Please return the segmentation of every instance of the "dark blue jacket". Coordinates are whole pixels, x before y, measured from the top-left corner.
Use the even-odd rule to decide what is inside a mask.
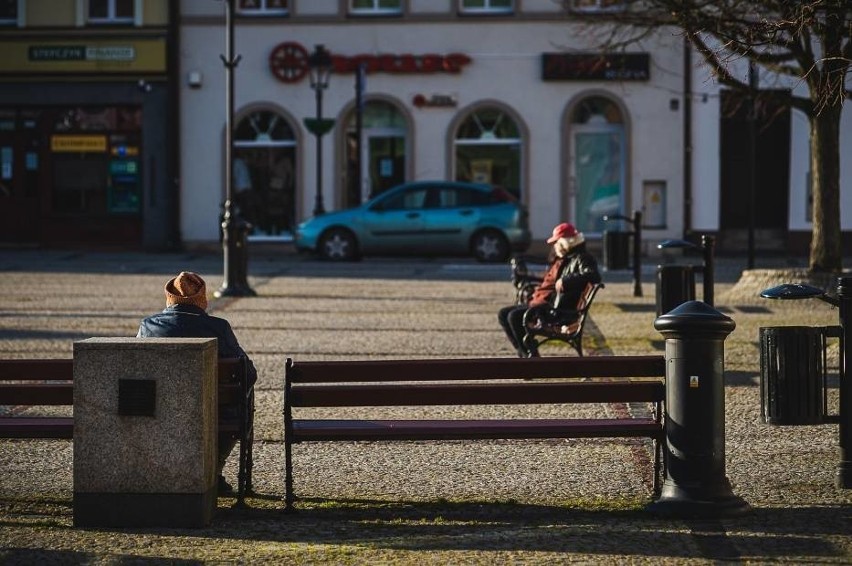
[[[226,320],[208,315],[204,309],[191,305],[170,305],[160,313],[148,317],[141,321],[137,337],[151,337],[218,338],[218,356],[222,358],[245,357],[247,361],[247,369],[249,384],[253,385],[256,380],[257,372],[252,362],[240,345],[230,325]]]

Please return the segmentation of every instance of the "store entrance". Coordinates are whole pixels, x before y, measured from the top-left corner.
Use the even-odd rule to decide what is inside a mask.
[[[721,159],[720,181],[721,191],[719,233],[717,249],[728,251],[741,251],[747,248],[751,198],[756,205],[753,218],[756,244],[761,250],[782,251],[786,244],[789,207],[790,107],[771,100],[759,100],[756,107],[754,169],[754,194],[752,198],[750,151],[749,147],[750,131],[749,106],[744,96],[732,91],[721,91],[720,145]]]
[[[27,116],[29,128],[23,129],[23,118],[16,115],[14,110],[0,110],[0,242],[19,244],[36,244],[39,240],[39,230],[41,218],[39,202],[39,164],[40,158],[38,133],[32,120],[35,116]]]
[[[394,129],[382,129],[365,130],[365,142],[362,148],[362,163],[366,164],[363,181],[363,185],[367,186],[369,198],[374,197],[395,186],[404,182],[406,165],[405,132]]]

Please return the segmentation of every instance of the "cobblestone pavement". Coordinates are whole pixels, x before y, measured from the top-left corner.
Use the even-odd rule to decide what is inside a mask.
[[[296,446],[294,457],[300,512],[283,515],[281,392],[284,360],[369,359],[513,356],[496,322],[496,311],[511,300],[508,268],[455,260],[371,260],[349,265],[328,264],[298,257],[266,255],[252,259],[250,282],[258,297],[212,301],[213,312],[229,320],[260,371],[257,391],[255,489],[248,511],[230,509],[231,500],[223,497],[213,526],[203,529],[75,529],[71,527],[72,453],[70,441],[0,441],[0,563],[236,563],[259,562],[334,563],[703,563],[732,560],[759,563],[852,563],[852,491],[834,487],[838,425],[775,427],[760,423],[757,328],[790,324],[837,325],[837,311],[816,300],[775,303],[757,297],[761,289],[801,275],[794,260],[773,266],[771,258],[761,258],[760,269],[744,272],[742,260],[717,260],[716,306],[738,324],[726,342],[726,466],[734,491],[753,505],[752,513],[743,518],[706,521],[660,519],[643,510],[650,500],[650,454],[644,441],[604,440],[381,443],[318,443]],[[73,342],[94,336],[133,336],[141,316],[163,308],[162,284],[183,268],[200,272],[213,290],[221,281],[221,258],[203,254],[122,254],[0,250],[0,358],[71,357]],[[664,342],[653,328],[655,313],[653,268],[643,271],[643,296],[635,298],[629,272],[605,272],[606,287],[597,297],[586,347],[592,355],[660,354]],[[512,408],[513,415],[543,417],[563,409],[578,415],[598,416],[621,409],[613,406]],[[506,407],[435,409],[458,416],[505,416]],[[837,379],[829,387],[830,408],[837,411]],[[829,365],[836,373],[838,353],[836,343],[829,348]],[[542,355],[568,355],[569,349],[545,347]],[[236,462],[231,460],[226,473],[234,475]]]

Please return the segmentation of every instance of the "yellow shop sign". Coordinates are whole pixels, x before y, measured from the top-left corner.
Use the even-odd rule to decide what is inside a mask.
[[[102,135],[53,135],[51,138],[51,151],[56,152],[105,152],[107,148],[107,143],[106,136]]]

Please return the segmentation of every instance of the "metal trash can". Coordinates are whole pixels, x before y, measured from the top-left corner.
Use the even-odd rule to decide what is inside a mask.
[[[685,302],[695,300],[695,273],[692,265],[658,265],[656,277],[656,313],[658,317],[666,313]]]
[[[761,415],[764,422],[777,425],[807,425],[823,423],[827,404],[826,397],[826,361],[825,356],[826,336],[837,336],[837,327],[781,326],[777,327],[763,327],[759,328],[760,350],[760,373]]]
[[[629,242],[630,232],[603,230],[603,249],[604,265],[607,270],[627,269],[629,266]]]

